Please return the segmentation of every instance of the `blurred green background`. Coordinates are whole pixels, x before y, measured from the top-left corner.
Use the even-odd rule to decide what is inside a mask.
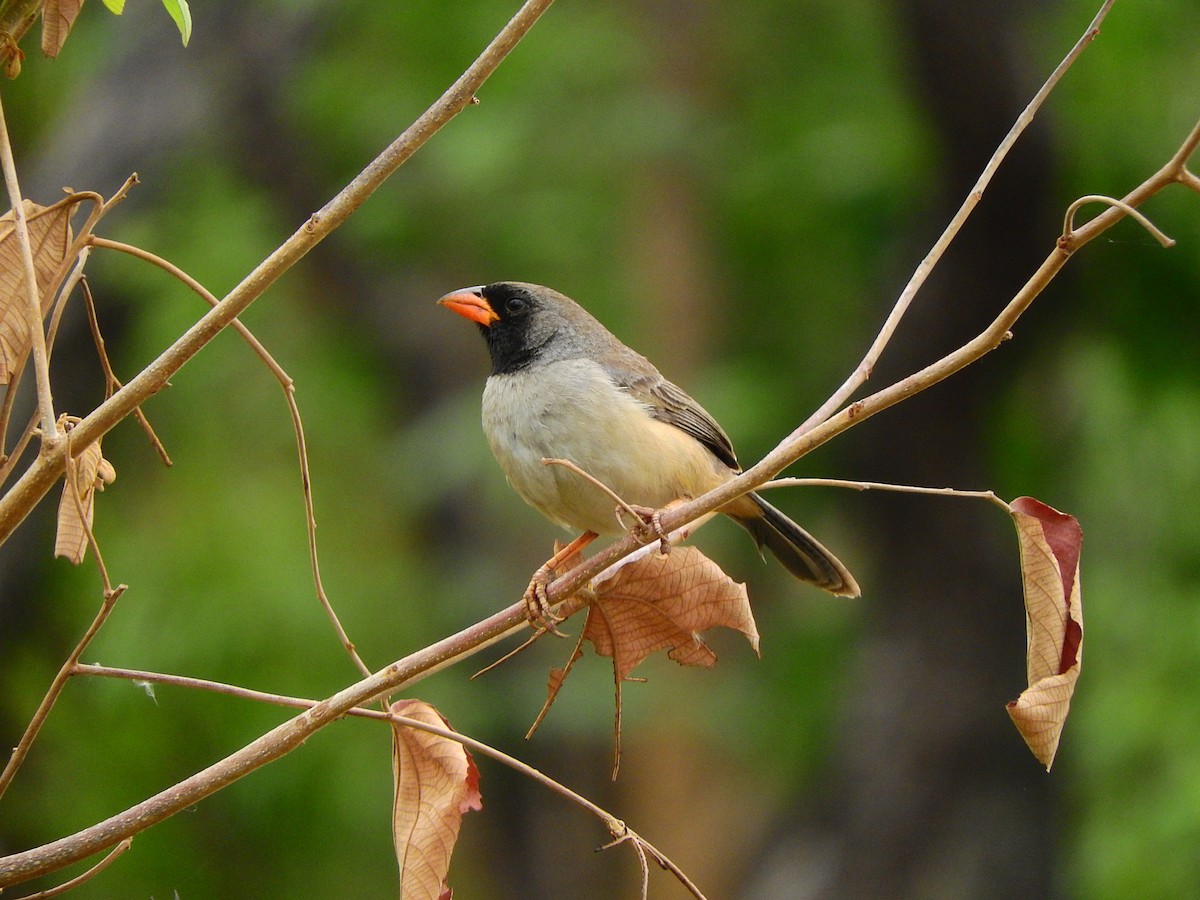
[[[959,378],[858,427],[789,472],[1029,493],[1082,519],[1086,666],[1052,775],[1032,760],[1002,707],[1024,687],[1024,624],[1012,528],[986,503],[821,490],[788,491],[773,498],[844,558],[865,588],[862,601],[841,602],[797,586],[728,525],[706,527],[697,542],[749,588],[764,641],[761,661],[736,636],[714,635],[720,665],[703,672],[652,659],[625,690],[624,765],[611,785],[611,674],[593,655],[581,663],[537,737],[521,740],[570,645],[549,641],[475,683],[468,663],[416,687],[462,730],[527,760],[621,815],[689,872],[709,897],[1200,897],[1200,466],[1200,199],[1177,188],[1144,209],[1179,245],[1168,252],[1128,222],[1081,251],[1022,321],[1013,341]],[[731,433],[744,461],[755,461],[827,396],[858,360],[899,290],[1013,119],[1096,12],[1082,0],[970,5],[939,1],[557,2],[464,112],[243,318],[293,377],[308,434],[324,583],[367,663],[378,667],[513,602],[559,533],[508,490],[477,425],[487,355],[475,331],[432,303],[448,289],[506,278],[547,283],[573,296],[701,401]],[[111,193],[135,169],[143,180],[100,231],[170,258],[221,296],[441,93],[515,11],[512,0],[194,4],[195,36],[186,50],[157,3],[132,3],[119,19],[90,4],[58,61],[31,52],[20,79],[0,85],[26,195],[48,204],[63,185]],[[294,439],[279,386],[232,332],[202,351],[145,410],[176,463],[166,471],[130,422],[104,442],[120,477],[99,499],[96,530],[112,578],[131,586],[84,660],[203,677],[286,694],[323,698],[356,677],[312,591]],[[1065,206],[1082,193],[1124,194],[1168,159],[1200,114],[1200,7],[1188,0],[1117,4],[1099,39],[1066,78],[899,333],[872,386],[938,357],[981,328],[1052,248]],[[129,853],[76,897],[394,897],[389,733],[372,722],[328,727],[298,751],[138,837]],[[0,811],[0,852],[14,852],[81,829],[214,762],[287,716],[280,710],[200,693],[81,679],[70,684]],[[461,898],[635,897],[640,877],[629,851],[589,852],[608,838],[587,815],[483,760],[484,812],[467,816],[450,878]],[[0,746],[11,746],[100,601],[96,569],[53,560],[51,501],[0,553]],[[200,315],[200,303],[156,269],[99,251],[88,268],[117,374],[129,378]],[[102,383],[78,305],[54,362],[59,408],[82,415],[101,399]],[[652,873],[652,897],[685,895],[665,874]]]

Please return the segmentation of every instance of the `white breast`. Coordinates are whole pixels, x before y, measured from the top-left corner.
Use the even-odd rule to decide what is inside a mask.
[[[484,430],[492,450],[515,490],[522,498],[552,520],[568,529],[613,533],[620,530],[613,501],[585,479],[563,467],[543,465],[542,458],[569,459],[632,504],[657,509],[680,497],[694,496],[731,477],[729,470],[696,440],[673,426],[652,419],[645,407],[613,384],[598,363],[578,359],[560,361],[512,374],[490,376],[484,389],[482,409]]]

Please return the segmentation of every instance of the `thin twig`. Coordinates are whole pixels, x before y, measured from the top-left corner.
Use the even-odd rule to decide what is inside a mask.
[[[0,775],[0,798],[4,794],[30,749],[51,709],[68,681],[79,658],[109,616],[117,601],[128,587],[122,584],[106,592],[99,611],[91,624],[57,673],[34,715]],[[75,862],[114,844],[114,840],[72,859],[68,862]],[[60,867],[56,866],[37,873],[41,875]],[[117,838],[130,837],[132,833]]]
[[[47,357],[48,365],[53,355],[53,348],[64,311],[68,300],[75,287],[83,277],[83,270],[90,255],[90,248],[85,246],[81,248],[58,290],[46,332]]]
[[[950,488],[937,488],[877,482],[809,477],[805,478],[789,477],[773,479],[759,486],[758,490],[785,487],[833,487],[846,488],[863,491],[871,490],[944,496],[989,500],[1008,511],[1009,505],[990,490],[979,491]]]
[[[38,428],[39,411],[35,408],[32,412],[28,421],[11,453],[7,454],[0,465],[0,486],[4,483],[17,465],[27,448]],[[15,387],[11,383],[8,389],[10,393],[5,398],[6,403],[15,391]],[[14,377],[14,383],[21,377],[19,370]]]
[[[234,319],[231,325],[269,369],[282,388],[292,421],[297,445],[303,496],[305,507],[309,557],[317,597],[326,615],[330,620],[343,647],[363,676],[370,675],[370,670],[360,656],[335,611],[324,587],[320,572],[316,535],[315,510],[311,487],[311,479],[303,421],[295,397],[295,382],[266,348],[240,320]],[[188,273],[169,261],[142,248],[105,238],[92,237],[92,246],[122,252],[151,263],[165,271],[187,286],[211,307],[216,307],[220,301],[197,280]]]
[[[252,701],[299,709],[308,709],[316,705],[317,701],[266,692],[220,682],[186,676],[85,663],[75,663],[70,674],[128,680],[138,683],[159,684],[188,689],[204,690]],[[387,714],[377,710],[359,708],[347,710],[346,715],[371,718],[386,718]]]
[[[454,84],[349,184],[302,225],[213,308],[112,397],[81,420],[77,438],[87,444],[102,436],[167,384],[168,379],[246,309],[299,260],[357,210],[383,182],[456,115],[472,103],[476,92],[554,0],[528,0]],[[61,475],[64,463],[61,451],[42,453],[0,500],[0,543],[4,543]]]
[[[1103,4],[1080,38],[1051,74],[1016,120],[996,149],[963,202],[929,252],[914,271],[865,356],[846,381],[812,414],[788,438],[796,438],[833,415],[871,376],[879,359],[916,295],[974,210],[1006,156],[1040,109],[1049,95],[1076,60],[1099,33],[1100,26],[1115,0],[1104,0]]]
[[[27,326],[30,332],[42,432],[42,445],[47,452],[59,444],[49,376],[48,360],[41,305],[30,236],[2,103],[0,103],[0,163],[12,208],[24,272]]]
[[[384,721],[414,728],[455,741],[482,755],[487,756],[539,783],[600,818],[614,838],[613,842],[598,849],[605,849],[628,840],[634,841],[640,855],[644,846],[663,868],[673,873],[696,898],[704,897],[680,869],[655,847],[627,826],[624,822],[586,798],[530,765],[485,743],[453,730],[392,713],[359,706],[348,709],[345,715]],[[98,676],[202,690],[255,701],[296,708],[312,708],[319,705],[317,701],[268,693],[229,684],[169,674],[77,663],[72,674]]]
[[[615,506],[627,512],[635,522],[641,522],[641,517],[636,510],[611,488],[570,460],[559,458],[541,458],[541,464],[549,466],[558,466],[566,468],[584,479],[604,493],[614,501]]]
[[[57,886],[18,898],[13,900],[46,900],[60,895],[81,885],[105,870],[132,845],[133,838],[126,838],[118,844],[98,863],[79,875]]]
[[[1063,238],[1069,238],[1074,232],[1074,217],[1079,208],[1087,203],[1098,202],[1121,209],[1124,213],[1137,221],[1165,248],[1174,247],[1176,242],[1161,231],[1143,214],[1135,208],[1121,200],[1102,195],[1087,195],[1077,199],[1067,208],[1064,219]]]
[[[106,378],[106,399],[123,385],[116,375],[107,356],[105,342],[100,329],[94,301],[89,282],[84,278],[81,283],[87,317],[97,354]],[[160,459],[165,466],[171,467],[173,463],[165,447],[140,407],[134,409],[135,418]]]
[[[519,645],[473,673],[468,680],[475,680],[490,672],[526,650],[549,632],[543,628],[538,628]]]

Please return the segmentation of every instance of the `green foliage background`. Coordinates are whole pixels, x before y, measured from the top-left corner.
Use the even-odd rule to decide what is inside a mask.
[[[575,297],[712,409],[753,461],[843,379],[925,247],[940,164],[890,4],[762,1],[683,14],[664,6],[559,2],[480,93],[481,103],[450,124],[339,232],[244,317],[293,377],[308,433],[325,584],[361,654],[376,667],[513,601],[557,534],[509,493],[478,431],[478,396],[487,365],[478,337],[431,302],[450,288],[507,278],[550,283]],[[1059,882],[1064,897],[1200,897],[1200,718],[1200,612],[1200,354],[1200,199],[1180,191],[1156,199],[1146,211],[1180,245],[1167,252],[1128,222],[1082,252],[1069,268],[1088,315],[1055,318],[1053,285],[1016,335],[1036,342],[992,418],[992,485],[1004,497],[1030,493],[1079,516],[1085,529],[1086,664],[1053,778],[1061,793]],[[407,3],[294,4],[196,5],[192,48],[185,50],[153,4],[131,4],[120,20],[89,6],[59,61],[29,57],[20,80],[2,87],[20,167],[46,166],[64,145],[86,148],[88,127],[141,151],[130,161],[103,142],[94,151],[114,166],[38,172],[40,182],[111,192],[134,166],[144,181],[101,231],[172,259],[220,296],[440,94],[511,14],[513,2]],[[164,471],[131,423],[104,444],[120,478],[99,500],[97,531],[110,573],[131,588],[85,660],[206,677],[293,695],[324,697],[355,676],[312,595],[293,433],[278,386],[232,333],[193,360],[145,410],[176,462]],[[458,727],[606,797],[686,868],[710,851],[668,811],[636,800],[673,765],[697,772],[696,817],[718,810],[753,834],[814,783],[830,749],[858,625],[879,579],[855,521],[870,514],[871,497],[818,492],[781,500],[860,572],[868,598],[850,605],[802,594],[719,524],[699,542],[751,588],[765,644],[761,662],[734,640],[716,639],[722,662],[711,674],[649,663],[650,684],[627,686],[623,785],[606,788],[611,693],[601,662],[578,674],[531,746],[518,740],[543,698],[545,672],[569,652],[558,644],[473,684],[455,669],[418,687]],[[129,854],[77,897],[393,896],[388,734],[369,723],[330,727],[297,752],[138,838]],[[96,680],[71,684],[0,812],[0,850],[11,851],[78,830],[209,764],[282,719],[280,711],[226,699]],[[1119,7],[1049,104],[1060,206],[1085,193],[1123,194],[1166,160],[1200,113],[1200,9],[1187,0],[1156,0]],[[99,601],[95,570],[41,561],[0,658],[0,728],[9,747]],[[117,371],[129,378],[197,317],[199,303],[157,270],[98,252],[91,268]],[[497,769],[484,764],[485,813],[468,818],[452,877],[462,896],[508,896],[493,863],[505,794],[488,794]],[[1026,10],[1029,95],[1093,15],[1092,4],[1071,0]],[[806,460],[803,472],[872,478],[845,465],[856,444],[889,440],[884,416]],[[262,60],[236,53],[259,44],[277,78],[239,122],[227,115]],[[55,363],[83,383],[74,413],[99,399],[100,372],[84,355]],[[567,872],[604,835],[573,824],[556,863]],[[171,79],[149,100],[133,53],[149,48]],[[95,98],[123,67],[129,79],[128,108]],[[632,888],[634,863],[609,853],[601,861]],[[31,521],[49,554],[49,519]],[[255,36],[222,34],[232,20]]]

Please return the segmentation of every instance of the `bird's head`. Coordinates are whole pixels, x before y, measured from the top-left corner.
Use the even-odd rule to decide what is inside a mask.
[[[565,295],[544,286],[518,282],[498,282],[490,284],[455,290],[441,297],[437,302],[478,325],[488,345],[493,367],[492,374],[510,374],[525,368],[536,360],[547,362],[584,356],[588,353],[588,338],[599,334],[607,336],[606,330],[585,310]]]

